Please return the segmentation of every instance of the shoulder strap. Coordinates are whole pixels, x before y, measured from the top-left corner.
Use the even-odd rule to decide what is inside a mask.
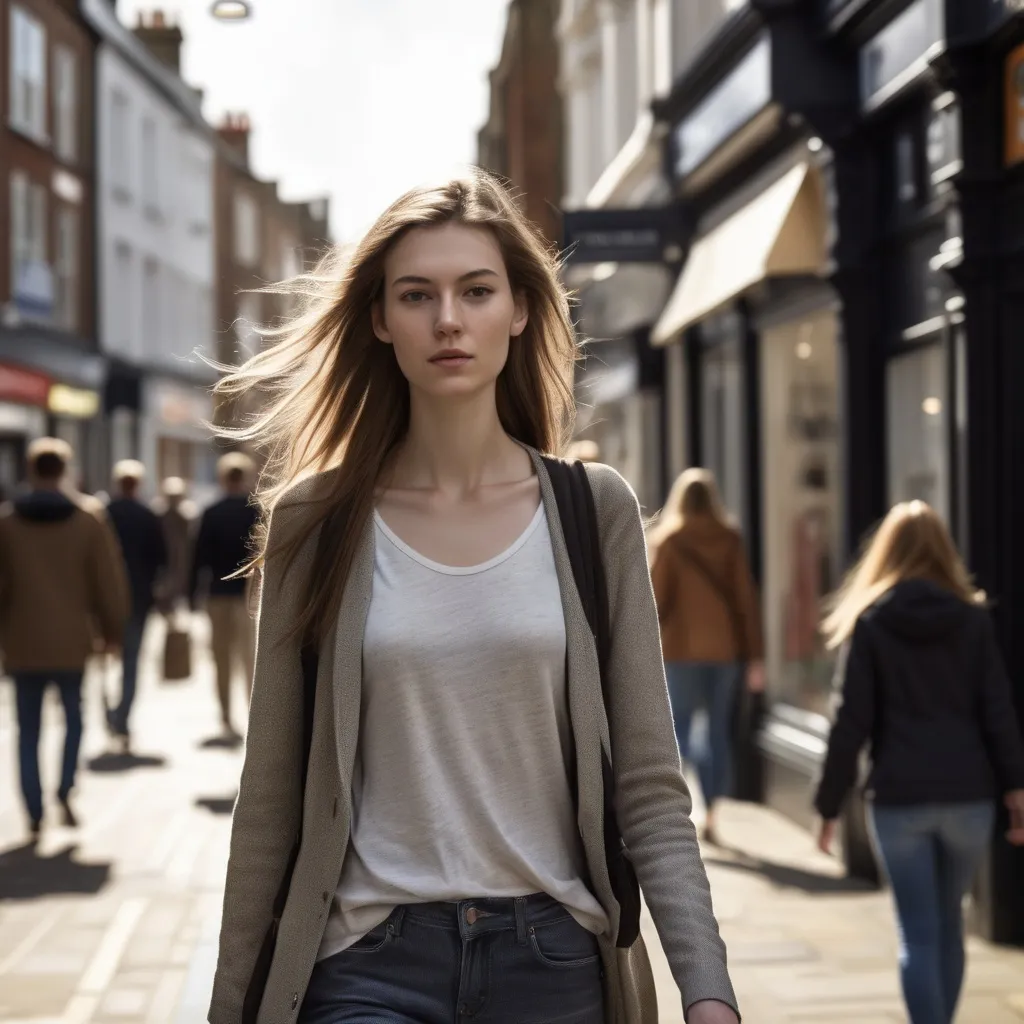
[[[607,669],[610,651],[610,631],[606,580],[597,523],[596,507],[584,464],[579,461],[571,462],[542,455],[551,481],[576,586],[592,633],[596,643],[606,710],[608,706]]]

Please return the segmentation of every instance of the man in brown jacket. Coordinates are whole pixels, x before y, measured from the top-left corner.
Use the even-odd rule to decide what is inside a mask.
[[[19,730],[19,760],[22,791],[33,837],[38,835],[44,813],[38,758],[43,695],[50,682],[58,687],[65,712],[66,731],[60,787],[57,794],[65,826],[78,824],[69,802],[74,783],[82,734],[81,689],[86,660],[96,648],[111,650],[119,646],[128,612],[126,597],[128,591],[123,562],[102,521],[79,506],[63,492],[61,483],[71,458],[71,448],[59,439],[45,438],[32,443],[27,456],[31,492],[0,510],[0,641],[5,669],[14,679]]]

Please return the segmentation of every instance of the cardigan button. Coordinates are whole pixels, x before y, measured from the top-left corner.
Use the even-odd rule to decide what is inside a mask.
[[[298,1003],[298,992],[293,993],[292,1006],[292,1010],[296,1010]]]

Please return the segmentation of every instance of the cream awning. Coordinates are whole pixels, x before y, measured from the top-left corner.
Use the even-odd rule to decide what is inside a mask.
[[[699,322],[758,283],[773,276],[821,273],[825,259],[826,226],[820,184],[810,165],[801,162],[754,199],[695,242],[673,292],[652,333],[652,343],[662,346],[692,324]]]

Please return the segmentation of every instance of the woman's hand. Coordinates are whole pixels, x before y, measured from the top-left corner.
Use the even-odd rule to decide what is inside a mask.
[[[837,826],[836,820],[822,820],[819,827],[818,846],[821,851],[827,854],[831,854]]]
[[[766,685],[766,676],[764,663],[760,661],[748,663],[746,674],[746,684],[750,693],[760,693],[764,692]]]
[[[739,1018],[733,1009],[727,1004],[719,1001],[705,1000],[691,1005],[688,1024],[739,1024]]]
[[[1005,804],[1009,812],[1010,817],[1009,828],[1006,834],[1007,839],[1012,845],[1024,846],[1024,790],[1009,791],[1005,796]]]

